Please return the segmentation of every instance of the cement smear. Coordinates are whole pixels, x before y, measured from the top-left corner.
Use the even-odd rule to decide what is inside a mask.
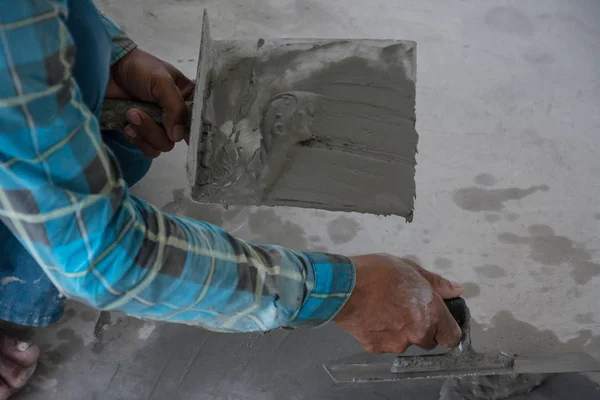
[[[440,400],[500,400],[507,399],[513,396],[530,392],[539,386],[546,380],[552,376],[547,374],[525,374],[516,376],[506,375],[482,376],[473,377],[455,378],[446,380],[441,390],[440,396]]]
[[[362,40],[333,41],[266,40],[259,47],[255,41],[215,41],[213,45],[211,79],[203,113],[203,132],[198,145],[198,162],[192,197],[198,201],[215,203],[281,205],[399,215],[411,218],[415,195],[414,172],[418,137],[415,128],[415,44],[411,42]]]

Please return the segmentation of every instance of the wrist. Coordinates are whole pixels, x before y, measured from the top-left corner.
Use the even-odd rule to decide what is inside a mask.
[[[301,306],[292,322],[292,327],[319,327],[334,319],[345,305],[352,293],[356,282],[356,274],[354,265],[350,258],[344,256],[321,253],[299,253],[308,261],[306,281],[307,292]]]

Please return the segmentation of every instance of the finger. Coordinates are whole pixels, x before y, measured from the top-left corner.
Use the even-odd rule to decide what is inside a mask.
[[[130,99],[130,96],[117,84],[115,80],[111,77],[108,84],[106,88],[104,97],[106,98],[117,99]]]
[[[168,136],[173,142],[178,142],[184,139],[186,135],[186,128],[188,116],[186,104],[179,89],[170,75],[166,74],[157,77],[152,94],[155,100],[161,108],[163,112],[163,123]]]
[[[399,332],[387,331],[378,333],[370,332],[369,331],[368,336],[357,338],[359,342],[364,348],[368,352],[372,354],[393,353],[400,354],[405,352],[411,344],[404,336],[399,334]]]
[[[185,86],[181,87],[180,88],[180,89],[182,96],[186,101],[193,100],[193,97],[195,89],[195,82],[191,82]]]
[[[458,324],[446,306],[441,298],[436,296],[437,304],[441,311],[439,321],[436,327],[435,336],[435,341],[441,346],[445,348],[452,348],[457,346],[460,340],[462,333]]]
[[[418,337],[411,341],[413,345],[414,344],[425,350],[431,350],[437,347],[437,342],[435,338],[436,331],[436,327],[434,325],[424,336]]]
[[[127,115],[128,119],[131,124],[131,126],[138,136],[140,136],[155,148],[163,152],[167,152],[173,149],[175,143],[169,139],[164,129],[144,112],[135,108],[128,110]]]
[[[13,337],[4,334],[0,334],[0,354],[5,356],[16,362],[24,367],[29,367],[35,365],[39,356],[39,348],[30,342],[24,341],[20,341]]]
[[[195,81],[191,80],[187,77],[180,71],[171,65],[171,67],[174,69],[169,71],[178,89],[180,90],[181,94],[185,101],[192,100],[195,89]]]
[[[158,157],[161,153],[158,149],[154,148],[150,143],[146,141],[140,136],[136,133],[130,125],[127,125],[124,130],[125,137],[128,142],[136,146],[145,156],[150,158],[154,158]]]
[[[415,263],[412,263],[416,269],[432,286],[437,293],[444,299],[449,299],[459,297],[464,291],[464,287],[458,282],[448,280],[437,274],[427,270]]]
[[[0,381],[0,400],[8,400],[12,393],[12,388],[7,385],[1,378]]]
[[[404,339],[399,339],[397,333],[392,333],[388,334],[382,334],[380,347],[379,350],[381,350],[380,353],[390,353],[401,354],[407,351],[411,344],[408,340]]]
[[[28,379],[34,373],[35,366],[29,367],[24,367],[9,358],[5,356],[0,354],[0,379],[6,383],[9,387],[13,389],[22,387],[26,384]]]

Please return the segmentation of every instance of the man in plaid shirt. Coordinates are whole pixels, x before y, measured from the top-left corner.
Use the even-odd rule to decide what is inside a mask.
[[[21,325],[46,326],[60,319],[65,296],[104,310],[117,310],[141,318],[188,324],[225,332],[265,331],[277,328],[319,327],[333,319],[371,352],[404,352],[409,345],[452,347],[459,341],[460,330],[441,300],[461,295],[462,287],[425,270],[410,261],[387,255],[368,255],[349,258],[337,255],[300,252],[278,246],[258,245],[240,240],[207,223],[169,215],[130,195],[127,189],[144,176],[154,158],[188,136],[184,128],[187,115],[184,100],[192,94],[195,85],[174,67],[140,50],[110,19],[98,12],[91,0],[0,0],[0,255],[0,319]],[[40,349],[0,331],[0,400],[24,385],[34,369]],[[157,103],[163,110],[164,130],[138,109],[128,111],[129,124],[123,132],[100,131],[97,118],[104,97],[133,98]]]

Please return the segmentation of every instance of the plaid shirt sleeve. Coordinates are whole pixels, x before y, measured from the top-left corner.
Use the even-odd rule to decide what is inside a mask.
[[[171,216],[129,194],[113,154],[103,145],[97,120],[82,102],[81,94],[71,78],[74,51],[72,38],[64,22],[67,11],[66,1],[24,0],[18,2],[0,1],[0,218],[21,241],[59,290],[67,296],[106,310],[119,310],[138,317],[197,325],[213,330],[230,332],[265,330],[281,327],[318,326],[332,319],[345,303],[354,287],[355,271],[351,261],[346,257],[317,253],[303,253],[276,246],[257,245],[234,238],[219,228],[204,222]]]
[[[122,58],[132,50],[136,48],[137,44],[127,36],[123,30],[109,17],[101,13],[101,18],[105,28],[112,42],[111,65],[114,64]]]

